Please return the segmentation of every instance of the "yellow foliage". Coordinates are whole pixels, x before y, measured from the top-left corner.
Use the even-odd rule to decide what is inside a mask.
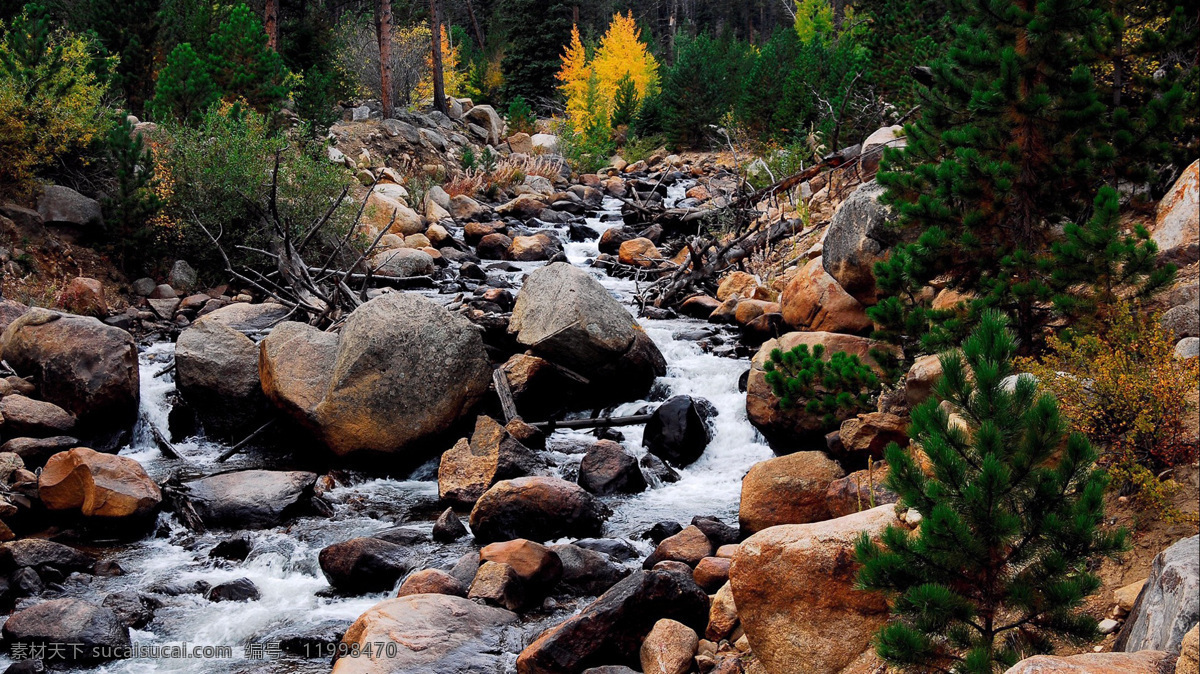
[[[444,91],[447,96],[456,97],[464,95],[464,90],[467,80],[467,74],[460,70],[460,51],[458,46],[451,47],[444,24],[440,35]],[[416,98],[421,99],[432,98],[434,90],[432,76],[433,69],[432,58],[432,49],[430,49],[426,61],[426,75],[416,87]]]
[[[1148,490],[1146,479],[1165,468],[1195,459],[1197,449],[1194,425],[1196,412],[1192,401],[1200,384],[1200,369],[1195,358],[1185,362],[1174,358],[1174,347],[1156,316],[1135,315],[1128,305],[1116,305],[1103,316],[1095,332],[1065,337],[1050,336],[1048,353],[1039,361],[1028,360],[1024,364],[1059,400],[1060,409],[1074,427],[1104,450],[1103,463],[1111,467],[1112,476],[1126,487],[1155,501],[1161,499]]]
[[[61,31],[51,37],[44,62],[34,67],[30,77],[18,79],[0,68],[0,158],[0,192],[6,191],[19,195],[29,194],[38,171],[57,162],[61,157],[85,148],[104,132],[108,123],[108,112],[103,103],[104,87],[94,73],[95,58],[85,38]],[[59,44],[63,47],[59,61],[62,67],[55,72],[50,66],[50,56]],[[0,53],[11,53],[7,40],[0,40]]]
[[[560,83],[559,88],[567,100],[567,116],[576,132],[582,132],[589,126],[597,123],[606,124],[607,120],[593,119],[600,114],[611,114],[611,107],[619,82],[627,75],[633,80],[640,100],[655,92],[659,82],[659,64],[641,40],[640,31],[630,13],[626,15],[615,14],[593,57],[589,63],[577,26],[573,27],[571,41],[562,55],[562,66],[557,76]],[[589,79],[595,74],[595,90],[589,94]]]

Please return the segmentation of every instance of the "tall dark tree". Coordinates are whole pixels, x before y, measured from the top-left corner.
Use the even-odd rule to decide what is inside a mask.
[[[915,293],[932,279],[946,273],[952,288],[977,296],[969,304],[970,322],[985,308],[998,307],[1015,318],[1015,327],[1026,349],[1035,347],[1048,320],[1053,292],[1042,262],[1063,222],[1085,222],[1099,187],[1111,178],[1119,159],[1112,143],[1114,114],[1105,107],[1091,71],[1099,63],[1107,14],[1089,0],[953,0],[950,21],[958,24],[956,36],[946,55],[931,65],[932,84],[922,97],[921,119],[906,128],[908,148],[886,151],[878,181],[889,188],[884,199],[897,210],[902,227],[919,234],[919,242],[902,249],[877,267],[877,279],[886,296],[870,313],[887,333],[908,333],[911,343],[922,343],[925,351],[952,345],[954,335],[921,324],[935,318]]]
[[[432,57],[431,75],[433,82],[433,103],[434,109],[444,114],[448,114],[444,82],[443,64],[441,44],[442,28],[440,4],[437,0],[430,0],[431,45]]]
[[[107,153],[113,167],[116,189],[102,201],[106,226],[113,230],[111,239],[114,243],[119,263],[124,270],[130,271],[146,259],[153,236],[150,220],[164,204],[155,191],[156,183],[153,154],[145,145],[140,134],[135,133],[127,117],[122,116],[109,133],[106,142]]]
[[[1101,582],[1088,565],[1098,557],[1123,550],[1125,531],[1103,531],[1105,474],[1095,466],[1096,452],[1082,435],[1069,432],[1052,394],[1040,393],[1035,379],[1023,375],[1010,385],[1017,344],[1002,315],[989,311],[961,349],[941,355],[943,374],[934,397],[914,409],[909,434],[927,456],[932,470],[927,474],[910,453],[893,442],[885,451],[889,469],[886,485],[900,495],[903,504],[923,515],[917,532],[891,527],[883,533],[881,546],[864,537],[857,546],[860,586],[888,594],[894,619],[876,634],[876,652],[888,663],[908,671],[994,674],[1031,655],[1050,652],[1060,638],[1079,643],[1098,637],[1097,621],[1082,610],[1084,598],[1098,590]],[[959,416],[953,422],[946,406]]]
[[[160,27],[159,16],[160,0],[84,0],[75,7],[72,19],[81,29],[93,32],[106,51],[120,58],[113,76],[113,85],[120,90],[129,109],[135,114],[143,114],[148,98],[153,95],[155,68],[154,57],[159,38]]]
[[[502,0],[496,5],[508,38],[502,66],[505,82],[501,95],[507,100],[520,95],[536,107],[543,108],[545,103],[554,96],[556,82],[555,76],[561,64],[560,57],[563,48],[570,40],[572,11],[570,3],[562,0]]]
[[[391,45],[393,22],[391,0],[374,0],[376,33],[379,47],[380,81],[380,95],[383,114],[384,118],[391,118],[393,115],[391,55]]]

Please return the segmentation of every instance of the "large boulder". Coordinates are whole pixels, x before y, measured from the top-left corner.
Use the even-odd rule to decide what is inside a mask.
[[[101,204],[97,201],[87,197],[68,187],[57,185],[49,185],[44,187],[38,199],[37,209],[46,225],[64,225],[74,229],[79,233],[92,233],[104,224]]]
[[[576,674],[590,667],[620,662],[635,666],[639,664],[642,643],[660,619],[673,619],[695,631],[703,631],[708,615],[708,598],[687,574],[664,570],[636,571],[618,583],[577,614],[545,632],[521,652],[517,661],[517,674]]]
[[[177,389],[197,414],[205,429],[217,437],[243,436],[265,411],[265,398],[259,374],[259,346],[243,333],[219,321],[204,316],[180,333],[176,343],[175,356]]]
[[[477,541],[483,543],[523,538],[538,541],[553,540],[564,536],[583,537],[599,535],[604,521],[609,513],[607,508],[576,484],[555,477],[524,477],[499,482],[482,495],[470,513],[470,525]]]
[[[332,674],[460,674],[502,671],[504,658],[502,644],[505,640],[507,628],[518,621],[517,615],[507,610],[479,605],[467,599],[443,594],[418,594],[385,600],[362,614],[346,632],[341,644],[347,652],[359,652],[359,657],[341,657],[334,664]]]
[[[820,440],[826,431],[821,416],[804,413],[802,400],[794,409],[784,411],[779,408],[779,401],[767,383],[763,366],[774,349],[778,348],[786,352],[802,344],[812,347],[817,344],[824,345],[826,361],[836,350],[857,356],[879,374],[884,373],[869,353],[873,349],[889,349],[889,345],[862,337],[824,332],[793,332],[765,342],[752,359],[751,370],[747,380],[747,415],[749,420],[774,446],[795,448],[797,442]],[[844,421],[848,415],[843,415],[838,421]]]
[[[845,200],[834,214],[823,241],[822,258],[824,268],[841,286],[848,293],[863,304],[872,305],[877,301],[873,265],[883,259],[894,240],[890,227],[895,218],[890,208],[878,202],[886,189],[873,180],[860,186]]]
[[[440,499],[459,505],[471,506],[492,486],[501,480],[525,476],[531,473],[539,463],[537,456],[509,433],[507,429],[489,416],[481,415],[477,418],[474,431],[470,439],[460,439],[453,447],[442,454],[438,471],[438,490]]]
[[[129,629],[111,610],[74,598],[62,598],[42,602],[15,612],[9,617],[2,630],[4,642],[10,649],[17,644],[55,654],[59,657],[45,658],[57,664],[69,663],[86,664],[126,657],[131,644]]]
[[[559,556],[563,569],[561,586],[588,595],[599,595],[606,591],[631,572],[628,568],[614,561],[610,555],[573,544],[549,546]]]
[[[292,310],[285,306],[274,302],[266,302],[257,304],[238,302],[220,308],[206,315],[204,320],[220,323],[240,332],[266,332],[285,321],[291,316]]]
[[[785,288],[780,298],[783,318],[793,328],[803,331],[820,331],[855,334],[863,334],[871,330],[873,323],[867,316],[861,303],[845,291],[832,276],[824,270],[822,258],[818,256],[807,263],[792,279]]]
[[[509,328],[519,344],[532,350],[534,354],[567,368],[589,379],[595,385],[618,399],[634,399],[644,394],[657,376],[665,375],[665,361],[657,348],[628,312],[591,274],[568,263],[554,263],[536,270],[529,275],[517,296]]]
[[[594,494],[605,495],[616,493],[637,493],[646,489],[647,483],[636,458],[630,454],[617,442],[610,440],[600,440],[590,447],[581,461],[579,469],[578,482],[583,488]]]
[[[318,559],[322,571],[332,587],[339,592],[356,594],[391,590],[396,584],[411,568],[407,550],[404,546],[377,538],[364,537],[333,544],[321,550]]]
[[[41,399],[55,404],[76,416],[84,436],[128,430],[136,419],[139,401],[139,369],[137,347],[131,335],[122,329],[106,325],[95,318],[63,314],[42,309],[32,309],[11,322],[0,337],[0,353],[5,361],[21,375],[31,377]],[[103,448],[117,444],[110,439]]]
[[[1086,653],[1070,656],[1058,656],[1042,655],[1026,658],[1007,670],[1004,674],[1161,674],[1168,671],[1173,663],[1170,655],[1160,651],[1143,651],[1136,653]]]
[[[299,471],[248,470],[215,475],[186,483],[189,498],[196,512],[207,526],[214,527],[246,529],[269,528],[281,524],[292,514],[306,507],[317,477],[314,473]]]
[[[53,569],[65,576],[73,572],[92,571],[96,560],[86,554],[68,546],[44,539],[28,538],[13,541],[0,545],[0,571],[5,573],[24,568],[30,568],[40,572],[48,568]]]
[[[662,619],[657,622],[642,644],[640,651],[641,666],[643,674],[687,674],[691,669],[698,645],[698,637],[695,631],[679,622],[671,619]]]
[[[287,321],[279,324],[259,343],[258,372],[264,394],[274,406],[303,426],[315,432],[320,428],[314,411],[328,390],[331,373],[338,353],[338,336],[305,323]]]
[[[504,123],[501,117],[491,105],[476,105],[464,112],[464,118],[470,123],[477,125],[485,130],[487,134],[486,142],[490,145],[496,146],[504,136]]]
[[[76,417],[53,403],[32,399],[20,394],[10,394],[0,400],[0,416],[4,421],[5,430],[9,435],[43,437],[58,436],[73,431],[76,425]]]
[[[1193,536],[1177,542],[1156,556],[1152,563],[1150,575],[1142,589],[1124,626],[1114,645],[1114,650],[1129,652],[1152,650],[1178,652],[1184,636],[1200,619],[1200,536]]]
[[[1200,260],[1200,228],[1197,214],[1200,210],[1200,159],[1189,165],[1170,190],[1159,203],[1154,224],[1151,229],[1151,236],[1158,246],[1161,256],[1166,260],[1181,265],[1186,265]]]
[[[337,340],[336,355],[330,363],[331,340],[308,329],[285,324],[276,328],[260,345],[260,376],[268,398],[312,431],[337,455],[368,454],[398,455],[407,462],[413,458],[411,448],[440,434],[466,414],[485,393],[491,379],[491,367],[479,332],[468,320],[417,294],[392,292],[367,302],[350,314]]]
[[[846,475],[841,467],[820,451],[803,451],[763,461],[754,465],[743,479],[739,512],[739,521],[743,531],[756,533],[770,527],[785,524],[805,524],[830,519],[830,513],[827,495],[830,484]]]
[[[136,460],[127,457],[100,453],[85,447],[79,447],[51,457],[40,474],[38,481],[40,498],[47,509],[54,511],[73,511],[86,517],[118,520],[145,519],[155,512],[162,500],[159,488]]]
[[[908,444],[908,418],[885,412],[871,412],[858,415],[854,418],[845,420],[840,426],[839,437],[842,452],[856,463],[861,464],[862,459],[868,457],[874,460],[882,459],[885,448],[893,442],[903,447]]]
[[[752,536],[739,546],[730,570],[730,580],[737,611],[752,650],[771,674],[837,674],[870,647],[873,634],[888,620],[888,605],[881,594],[855,589],[858,566],[854,561],[854,546],[864,532],[876,540],[896,519],[894,506],[886,505],[837,519],[816,523],[771,527]]]
[[[689,396],[679,395],[669,399],[656,408],[646,425],[643,437],[643,444],[650,453],[678,467],[687,466],[699,459],[712,437],[712,430],[707,423],[705,401],[698,402]]]

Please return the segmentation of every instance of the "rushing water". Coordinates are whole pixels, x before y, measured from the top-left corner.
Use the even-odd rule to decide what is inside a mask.
[[[203,581],[212,585],[248,577],[262,593],[259,601],[213,603],[194,593],[165,598],[149,626],[132,634],[135,645],[229,647],[228,657],[188,658],[145,657],[113,662],[92,671],[131,674],[150,672],[218,673],[329,672],[329,661],[270,652],[282,633],[324,625],[343,627],[390,593],[348,597],[333,596],[316,560],[320,550],[330,544],[400,524],[427,532],[432,529],[431,513],[437,513],[436,467],[428,463],[407,480],[360,477],[325,494],[335,510],[332,517],[306,517],[274,530],[196,534],[185,529],[169,514],[161,514],[156,534],[106,553],[127,571],[119,577],[74,576],[66,581],[64,594],[100,603],[108,593]],[[713,440],[697,462],[681,470],[678,482],[656,485],[638,495],[604,498],[614,513],[606,525],[605,536],[627,538],[647,553],[650,547],[639,536],[658,520],[688,522],[694,515],[715,515],[735,524],[742,476],[755,463],[773,454],[745,418],[744,396],[737,389],[738,378],[748,367],[749,361],[706,353],[693,336],[708,324],[688,319],[640,320],[665,357],[669,372],[656,383],[654,399],[680,393],[708,399],[717,409]],[[195,438],[176,444],[182,459],[166,459],[155,444],[152,427],[166,431],[174,384],[171,374],[157,376],[172,362],[173,344],[163,343],[147,347],[141,354],[141,418],[133,442],[121,453],[137,460],[160,482],[181,469],[190,474],[208,474],[238,468],[278,466],[265,452],[249,451],[222,465],[215,460],[225,446]],[[592,437],[578,431],[557,431],[548,441],[547,459],[558,474],[573,474],[581,457],[578,453],[555,450],[578,445]],[[449,545],[422,543],[412,552],[416,568],[447,568],[472,546],[464,542]],[[552,599],[543,609],[525,617],[524,641],[583,606],[577,599],[557,606]],[[208,554],[216,543],[244,534],[253,544],[244,563],[210,559]],[[585,268],[598,253],[595,240],[565,245],[569,261]],[[633,281],[615,279],[594,270],[602,285],[627,304],[636,287]],[[626,448],[641,457],[641,426],[621,428]],[[586,222],[599,234],[620,221],[602,221],[600,213]],[[623,404],[615,413],[630,414],[649,403],[643,400]],[[515,286],[524,272],[541,263],[527,263],[508,275]],[[669,187],[668,205],[682,197],[686,184]],[[620,202],[605,199],[606,213],[619,212]],[[9,663],[0,656],[0,668]]]

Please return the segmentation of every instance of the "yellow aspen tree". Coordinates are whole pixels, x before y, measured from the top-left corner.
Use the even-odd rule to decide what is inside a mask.
[[[659,64],[641,40],[640,31],[630,12],[625,15],[615,14],[606,33],[602,39],[592,64],[599,77],[601,95],[610,102],[614,99],[620,80],[627,75],[633,80],[639,99],[643,100],[657,89]]]
[[[582,43],[577,24],[572,29],[571,41],[561,58],[562,66],[556,77],[560,83],[558,88],[566,100],[567,117],[576,131],[581,132],[588,123],[588,113],[585,99],[587,91],[588,81],[591,70],[587,62],[586,49]]]
[[[467,76],[460,68],[460,50],[458,45],[451,47],[446,30],[443,24],[440,35],[444,88],[447,96],[462,96],[463,90]],[[426,56],[426,74],[419,83],[416,90],[416,97],[420,100],[433,97],[432,65],[432,52]]]

